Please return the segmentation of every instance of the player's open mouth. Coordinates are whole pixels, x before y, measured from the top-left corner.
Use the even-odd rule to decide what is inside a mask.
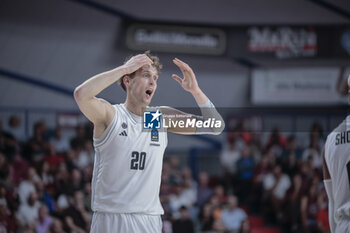
[[[147,97],[151,97],[153,92],[153,90],[149,89],[145,91],[147,92],[146,93]]]

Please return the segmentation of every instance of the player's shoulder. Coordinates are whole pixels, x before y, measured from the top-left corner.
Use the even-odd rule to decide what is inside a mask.
[[[112,105],[116,112],[120,114],[125,113],[126,113],[127,109],[126,108],[125,103],[119,103],[115,104],[112,104]]]

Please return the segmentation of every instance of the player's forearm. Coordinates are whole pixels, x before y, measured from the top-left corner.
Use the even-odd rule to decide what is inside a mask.
[[[208,101],[208,97],[204,94],[200,88],[199,87],[197,88],[193,91],[191,93],[193,96],[197,104],[200,105],[204,104]]]
[[[212,134],[217,135],[221,133],[224,129],[225,125],[224,121],[222,117],[218,112],[213,104],[203,92],[198,88],[198,90],[191,92],[201,110],[202,116],[205,119],[203,120],[212,119],[216,121],[220,121],[221,123],[220,127],[215,127],[210,130],[202,128],[197,128],[196,133],[197,134]]]
[[[95,97],[97,95],[103,90],[114,83],[118,80],[124,75],[126,74],[126,69],[122,66],[121,66],[112,70],[101,73],[94,76],[87,80],[76,88],[74,92],[74,96],[78,99],[87,99]]]

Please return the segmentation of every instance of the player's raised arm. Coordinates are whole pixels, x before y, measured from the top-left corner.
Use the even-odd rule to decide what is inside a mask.
[[[183,74],[183,78],[181,78],[177,75],[173,74],[172,77],[174,79],[180,84],[183,89],[191,93],[201,110],[202,116],[200,117],[187,114],[189,119],[179,118],[178,119],[177,115],[182,115],[186,114],[175,109],[169,108],[162,109],[162,110],[166,118],[169,114],[169,119],[164,120],[172,121],[186,120],[191,123],[182,127],[178,127],[181,125],[170,125],[167,131],[180,134],[213,134],[217,135],[221,133],[225,126],[224,121],[221,116],[217,111],[214,106],[208,98],[199,87],[196,77],[191,67],[187,64],[179,59],[175,58],[173,61],[175,65],[177,65]],[[190,124],[194,122],[193,120],[203,122],[210,119],[214,121],[214,124],[210,124],[209,123],[210,127],[198,127],[202,124]]]
[[[152,64],[152,60],[148,56],[144,54],[140,54],[131,58],[124,64],[112,70],[108,71],[98,74],[87,80],[76,88],[74,91],[74,97],[80,109],[85,116],[92,122],[96,125],[102,126],[106,127],[113,118],[114,114],[113,108],[111,104],[104,100],[96,97],[100,92],[109,86],[117,81],[124,76],[130,74],[134,72],[143,66]]]

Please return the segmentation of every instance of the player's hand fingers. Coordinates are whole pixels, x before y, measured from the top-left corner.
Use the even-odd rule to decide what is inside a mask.
[[[182,72],[184,76],[185,77],[194,75],[194,74],[190,66],[179,59],[177,58],[176,57],[173,61],[175,65],[176,64],[179,67]]]
[[[191,70],[190,66],[188,64],[177,58],[176,58],[173,60],[177,62],[175,63],[177,63],[186,70]]]
[[[178,66],[182,73],[184,77],[185,79],[187,75],[190,74],[190,71],[185,68],[179,61],[173,60],[174,64]]]
[[[178,76],[174,74],[173,73],[172,78],[177,81],[181,86],[182,83],[182,79]]]
[[[149,64],[149,65],[153,64],[153,62],[147,55],[143,54],[139,57],[140,60],[139,61],[143,64]]]
[[[153,64],[153,61],[145,54],[143,54],[145,58],[149,63],[150,61],[150,64]]]
[[[183,73],[185,71],[185,67],[183,63],[176,58],[174,59],[173,60],[174,64],[178,66]]]

